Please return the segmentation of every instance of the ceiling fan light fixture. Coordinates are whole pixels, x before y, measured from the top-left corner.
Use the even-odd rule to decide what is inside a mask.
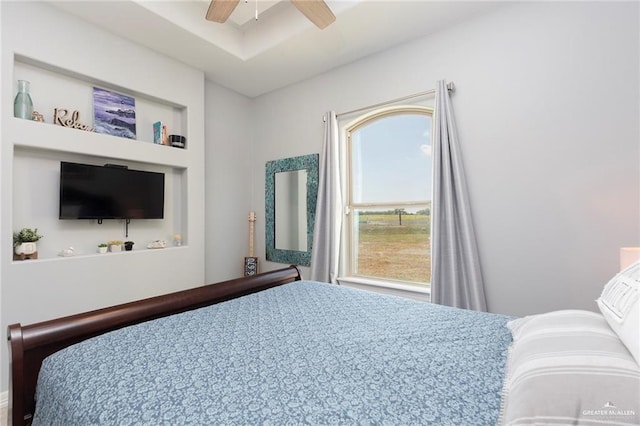
[[[314,24],[320,29],[324,29],[336,20],[335,16],[324,0],[291,0],[294,6],[310,20]],[[240,0],[211,0],[206,16],[206,20],[222,23],[226,22],[235,9]],[[255,19],[258,20],[257,1],[256,2],[256,10]]]
[[[212,0],[207,11],[206,18],[207,20],[222,23],[226,22],[236,7],[240,0]]]
[[[337,19],[331,10],[323,0],[291,0],[294,6],[302,13],[313,23],[320,29],[324,29],[325,28]]]

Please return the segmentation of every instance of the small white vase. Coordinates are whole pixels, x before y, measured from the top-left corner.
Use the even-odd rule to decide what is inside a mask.
[[[122,248],[121,245],[110,245],[109,247],[109,251],[112,252],[121,252]]]
[[[15,247],[14,252],[18,255],[30,255],[36,252],[37,252],[37,246],[36,242],[24,242]]]

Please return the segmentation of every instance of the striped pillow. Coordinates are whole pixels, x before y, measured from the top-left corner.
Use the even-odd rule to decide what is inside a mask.
[[[502,398],[502,406],[499,425],[638,425],[640,421],[640,368],[618,337],[610,328],[602,315],[593,312],[574,310],[566,310],[531,316],[508,322],[508,326],[512,332],[513,342],[510,346]]]
[[[636,262],[618,274],[606,284],[601,295],[597,300],[598,307],[607,321],[609,325],[622,341],[633,356],[638,364],[640,364],[640,283],[640,262]]]

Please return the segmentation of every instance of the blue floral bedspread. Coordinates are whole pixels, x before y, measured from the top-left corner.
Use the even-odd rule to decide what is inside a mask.
[[[304,281],[285,285],[212,306],[132,326],[93,338],[55,353],[44,361],[39,377],[34,425],[256,425],[325,424],[360,425],[496,425],[507,351],[511,336],[505,325],[510,317],[456,309],[333,285]]]

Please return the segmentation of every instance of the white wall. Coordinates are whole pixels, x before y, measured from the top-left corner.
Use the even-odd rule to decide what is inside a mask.
[[[85,23],[44,3],[26,2],[1,2],[2,16],[1,88],[2,94],[0,161],[1,211],[0,279],[2,341],[6,342],[6,325],[16,322],[26,324],[200,285],[204,283],[204,78],[203,73]],[[148,128],[142,129],[143,140],[132,141],[70,129],[13,118],[11,108],[16,78],[32,71],[21,65],[14,65],[15,55],[21,55],[51,66],[53,70],[65,69],[71,72],[61,80],[89,77],[88,84],[106,82],[138,97],[157,101],[184,111],[186,115],[173,124],[188,136],[187,150],[152,145]],[[185,226],[186,246],[162,250],[137,250],[132,253],[92,254],[94,244],[111,236],[124,237],[124,228],[113,223],[101,225],[82,221],[62,223],[56,219],[57,206],[55,169],[61,159],[125,159],[129,163],[167,172],[169,206],[163,225],[131,221],[130,234],[142,247],[155,233],[166,239],[177,224]],[[46,236],[42,241],[42,258],[19,262],[11,259],[11,232],[23,226],[36,227]],[[80,108],[76,88],[59,93],[60,86],[52,83],[31,92],[37,109],[45,105],[45,116],[51,117],[50,105],[57,102],[60,107]],[[54,254],[75,241],[84,248],[78,257],[60,258]],[[2,347],[1,390],[7,390],[6,343]],[[81,121],[91,123],[90,110],[81,113]],[[141,124],[156,113],[139,116]]]
[[[241,276],[243,272],[243,258],[248,255],[248,217],[251,210],[253,171],[251,167],[254,153],[252,147],[253,119],[250,99],[213,83],[207,81],[205,110],[206,156],[206,215],[205,226],[206,244],[205,279],[208,284]]]
[[[7,416],[8,394],[6,390],[9,386],[5,386],[0,371],[0,421],[4,422]],[[4,366],[7,362],[7,352],[0,350],[0,366]],[[2,275],[0,272],[0,309],[1,309],[3,300],[2,291]],[[0,260],[6,255],[7,250],[1,246],[5,245],[0,243]],[[4,117],[6,107],[0,101],[0,117]],[[3,171],[3,165],[2,154],[0,154],[0,179],[2,179]],[[0,212],[5,211],[3,206],[4,202],[1,192],[0,193]],[[5,71],[0,64],[0,82],[3,81]],[[3,22],[3,8],[0,6],[0,23]],[[0,326],[5,327],[1,320],[2,315],[0,311]],[[2,32],[0,29],[0,45],[2,45]],[[0,189],[3,187],[0,183]],[[0,137],[0,143],[2,141]]]
[[[605,282],[617,271],[619,246],[640,245],[639,86],[638,4],[605,2],[544,3],[510,4],[446,30],[343,67],[295,85],[255,99],[255,170],[263,169],[267,160],[320,152],[323,130],[322,115],[326,110],[345,111],[433,88],[438,79],[454,80],[457,88],[453,101],[469,186],[490,311],[518,315],[564,308],[596,309],[594,301]],[[256,190],[253,202],[260,217],[264,217],[264,195]],[[260,228],[259,252],[264,253],[264,227]],[[257,174],[255,188],[264,188],[264,176]],[[282,265],[267,263],[265,267],[274,268]],[[343,117],[342,124],[354,117]]]

